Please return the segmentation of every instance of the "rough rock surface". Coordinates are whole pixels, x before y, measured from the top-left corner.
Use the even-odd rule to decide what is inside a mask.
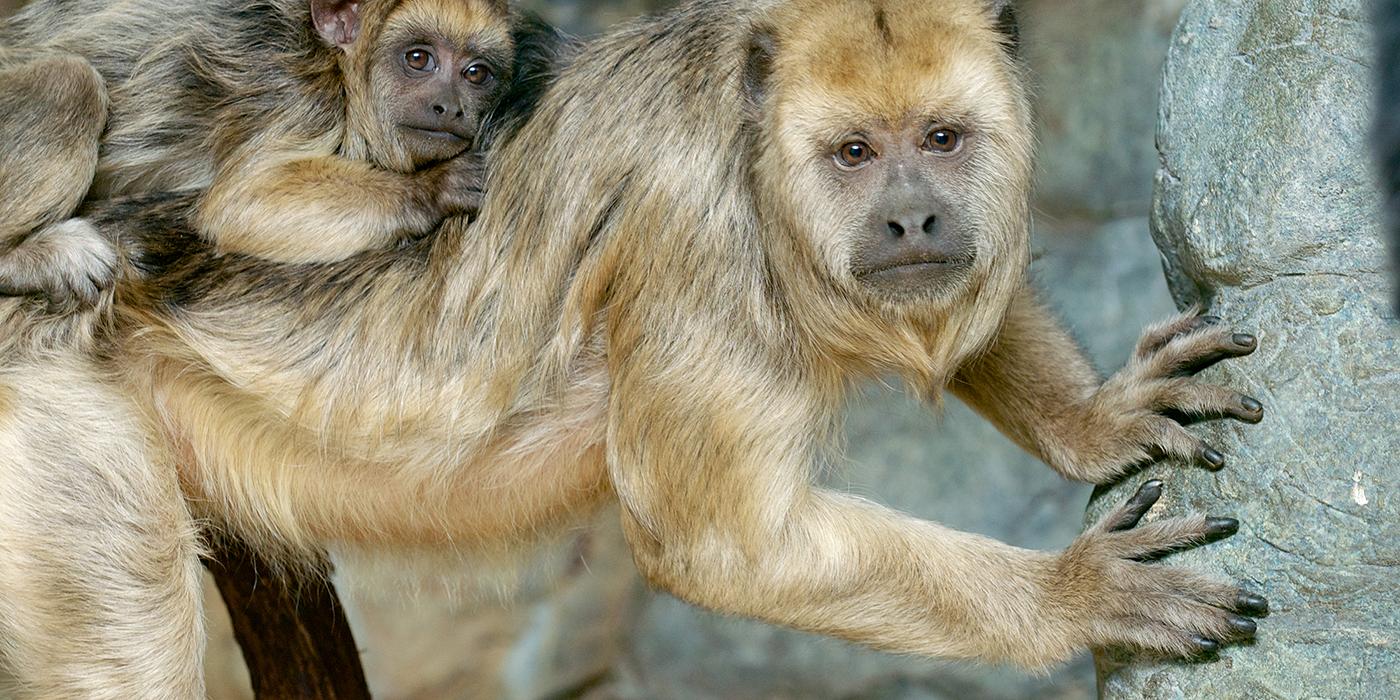
[[[1400,596],[1396,584],[1400,560],[1400,330],[1389,307],[1377,194],[1365,146],[1372,86],[1365,0],[1193,0],[1185,9],[1168,54],[1157,135],[1161,155],[1152,224],[1178,305],[1200,304],[1261,338],[1258,354],[1210,369],[1211,377],[1263,400],[1267,419],[1258,427],[1216,423],[1199,429],[1230,461],[1225,470],[1216,474],[1164,464],[1094,500],[1091,519],[1125,498],[1149,475],[1167,482],[1160,515],[1199,511],[1239,517],[1242,531],[1229,541],[1174,557],[1171,563],[1208,570],[1251,586],[1269,597],[1274,613],[1261,623],[1257,644],[1228,649],[1218,663],[1190,665],[1098,656],[1101,689],[1104,698],[1392,698],[1400,684]]]

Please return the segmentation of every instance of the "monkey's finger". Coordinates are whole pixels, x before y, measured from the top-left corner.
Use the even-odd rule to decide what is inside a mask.
[[[1173,457],[1183,461],[1195,463],[1211,471],[1218,471],[1225,467],[1225,457],[1221,453],[1187,430],[1179,423],[1167,417],[1161,417],[1150,422],[1149,430],[1151,435],[1149,439],[1153,454],[1159,457]]]
[[[1191,549],[1225,539],[1237,533],[1239,526],[1238,521],[1232,518],[1208,517],[1200,515],[1163,519],[1128,530],[1119,532],[1105,541],[1105,548],[1111,555],[1136,561],[1151,561],[1170,554]]]
[[[57,303],[75,301],[82,306],[91,306],[96,304],[100,296],[101,288],[98,282],[94,280],[84,271],[78,270],[66,275],[49,288],[50,297]]]
[[[1181,314],[1150,326],[1144,330],[1139,340],[1134,353],[1136,357],[1145,359],[1163,348],[1172,340],[1180,336],[1190,334],[1202,329],[1222,323],[1222,319],[1214,315],[1198,316],[1195,308]]]
[[[1225,644],[1241,642],[1254,638],[1257,632],[1257,625],[1252,619],[1176,596],[1151,596],[1139,601],[1139,608],[1136,614],[1123,620],[1123,633],[1136,646],[1182,658],[1212,657]]]
[[[1113,532],[1129,530],[1135,527],[1141,519],[1156,503],[1161,498],[1163,485],[1161,481],[1151,480],[1142,485],[1131,499],[1100,521],[1100,530],[1106,532]]]
[[[1220,326],[1211,326],[1203,330],[1174,338],[1148,360],[1147,372],[1154,376],[1172,376],[1179,377],[1193,375],[1223,360],[1252,354],[1258,347],[1258,339],[1250,334],[1234,332],[1231,328]]]
[[[1196,601],[1246,617],[1266,617],[1270,611],[1267,598],[1232,584],[1222,582],[1187,569],[1136,564],[1150,570],[1151,574],[1137,579],[1145,584],[1144,588],[1158,593],[1186,592]]]
[[[1164,384],[1155,392],[1153,410],[1166,414],[1178,423],[1187,424],[1208,420],[1231,418],[1256,425],[1263,419],[1264,407],[1258,400],[1218,385],[1208,384],[1187,380],[1174,380]]]

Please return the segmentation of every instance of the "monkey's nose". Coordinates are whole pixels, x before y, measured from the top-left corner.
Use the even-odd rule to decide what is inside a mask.
[[[464,116],[464,109],[460,106],[449,106],[442,104],[432,104],[432,110],[437,116],[452,119],[462,119]]]
[[[894,238],[901,238],[913,231],[921,231],[925,234],[931,236],[935,235],[937,231],[937,216],[930,214],[926,216],[903,216],[887,222],[887,229]]]

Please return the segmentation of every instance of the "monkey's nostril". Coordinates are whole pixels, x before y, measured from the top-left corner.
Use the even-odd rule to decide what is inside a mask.
[[[433,105],[432,109],[435,114],[442,115],[446,113],[446,109],[441,105]]]
[[[891,234],[892,235],[897,238],[905,236],[905,229],[899,223],[891,221],[887,223],[888,229]]]
[[[922,228],[923,232],[929,235],[933,235],[936,230],[937,219],[936,216],[929,216],[923,223]]]

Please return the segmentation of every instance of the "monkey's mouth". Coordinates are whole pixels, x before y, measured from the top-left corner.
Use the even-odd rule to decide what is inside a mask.
[[[858,280],[882,286],[915,286],[924,283],[930,278],[940,276],[970,268],[975,259],[973,255],[946,256],[928,255],[915,255],[911,256],[899,256],[884,260],[859,264],[851,271]]]
[[[472,139],[472,135],[458,132],[423,128],[405,125],[402,128],[409,133],[418,137],[437,141],[441,141],[453,145],[464,144]]]

